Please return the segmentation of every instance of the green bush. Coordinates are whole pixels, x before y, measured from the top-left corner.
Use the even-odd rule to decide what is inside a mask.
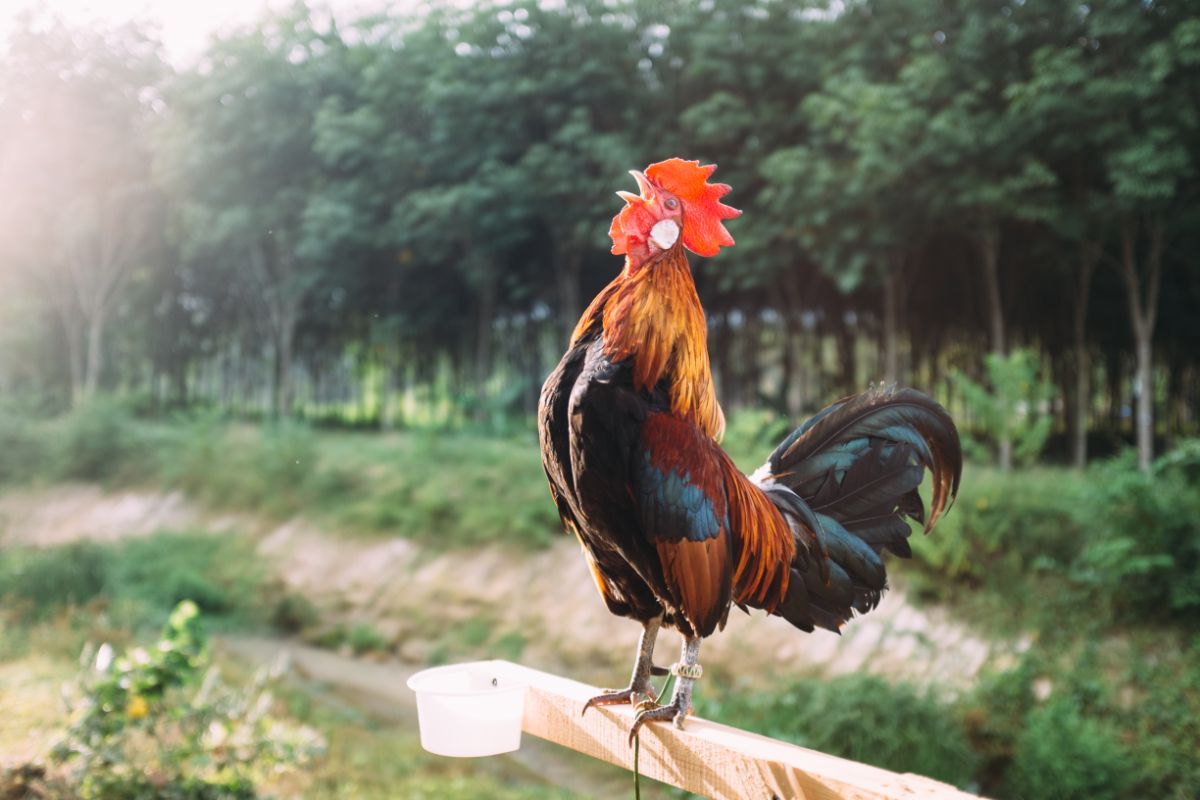
[[[239,538],[213,534],[164,532],[154,536],[132,539],[120,545],[112,558],[108,590],[113,597],[130,600],[150,613],[158,614],[184,600],[192,600],[206,615],[235,618],[240,621],[254,621],[263,613],[265,573],[250,542]]]
[[[58,455],[58,476],[68,479],[109,482],[119,478],[144,478],[153,472],[152,455],[141,438],[141,430],[134,422],[128,409],[118,401],[110,398],[98,398],[78,407],[61,421],[61,436]]]
[[[1167,615],[1195,627],[1200,619],[1200,479],[1200,441],[1190,441],[1159,459],[1148,476],[1136,470],[1131,453],[1103,464],[1088,472],[1090,479],[1079,503],[1079,516],[1089,522],[1088,541],[1073,564],[1072,579],[1088,590],[1088,598],[1118,620],[1159,619]]]
[[[159,640],[151,647],[135,648],[118,655],[106,644],[84,658],[86,665],[70,698],[72,722],[51,755],[69,768],[67,786],[82,800],[240,800],[258,797],[254,786],[268,767],[285,767],[305,762],[323,749],[324,743],[314,731],[284,723],[269,714],[272,703],[265,676],[244,690],[226,685],[210,662],[196,604],[184,601],[173,610]]]
[[[1041,376],[1042,368],[1037,354],[1029,350],[1015,350],[1006,356],[994,353],[985,356],[986,386],[971,380],[961,373],[954,375],[955,382],[972,411],[980,419],[982,431],[989,443],[977,440],[964,432],[964,445],[973,456],[987,456],[990,446],[1006,438],[1011,442],[1014,464],[1030,464],[1038,458],[1051,431],[1054,417],[1045,408],[1055,395],[1054,385]]]
[[[111,550],[86,541],[52,549],[39,549],[17,548],[0,551],[0,601],[20,608],[25,616],[34,619],[42,619],[66,606],[85,603],[104,593],[108,585],[108,573],[111,563]]]
[[[826,681],[802,680],[766,693],[732,693],[717,700],[701,694],[698,712],[730,724],[821,751],[897,771],[918,773],[962,786],[972,779],[976,757],[968,744],[963,725],[953,708],[905,684],[894,686],[874,676],[850,675]]]
[[[318,609],[309,599],[301,595],[288,592],[281,596],[273,606],[270,617],[271,625],[281,631],[291,634],[297,634],[309,629],[316,625],[320,619]]]
[[[1200,718],[1200,637],[1194,637],[1190,645],[1140,658],[1127,659],[1126,673],[1118,677],[1120,689],[1114,690],[1136,698],[1133,702],[1113,703],[1111,717],[1124,733],[1134,760],[1142,769],[1142,780],[1135,795],[1173,800],[1193,800],[1200,797]]]
[[[386,652],[390,647],[388,640],[372,625],[365,623],[359,623],[350,628],[346,636],[346,642],[356,655],[368,652]]]
[[[1024,800],[1102,800],[1123,798],[1138,779],[1134,765],[1112,726],[1083,716],[1076,701],[1069,697],[1059,697],[1030,713],[1026,726],[1017,738],[1013,764],[1009,776],[1011,796]]]
[[[36,477],[42,477],[50,467],[51,453],[43,428],[43,424],[28,417],[11,413],[0,407],[0,485],[25,483]]]
[[[150,619],[158,619],[181,600],[192,600],[209,615],[245,622],[259,622],[267,591],[263,570],[251,543],[231,536],[166,532],[113,544],[81,542],[48,549],[14,548],[0,552],[0,600],[18,610],[25,620],[40,620],[66,607],[102,598],[118,606],[125,620],[135,625]]]
[[[930,537],[914,536],[911,541],[919,570],[912,583],[920,597],[978,603],[990,598],[1004,609],[988,608],[989,622],[1041,628],[1051,633],[1069,630],[1063,619],[1098,630],[1114,624],[1169,618],[1193,629],[1200,620],[1200,479],[1200,443],[1186,442],[1157,461],[1150,476],[1138,472],[1131,453],[1093,465],[1085,474],[1037,467],[1006,475],[992,469],[967,468],[959,501]]]

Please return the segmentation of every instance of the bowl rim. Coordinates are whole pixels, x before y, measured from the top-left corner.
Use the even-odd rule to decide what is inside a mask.
[[[526,690],[527,684],[506,679],[505,685],[501,685],[476,689],[449,689],[435,688],[428,686],[429,681],[445,674],[462,671],[468,668],[477,666],[488,667],[503,663],[496,660],[485,660],[446,665],[424,669],[410,676],[406,682],[407,687],[419,694],[428,694],[438,696],[492,696]],[[496,668],[497,677],[506,677],[501,674],[503,670]]]

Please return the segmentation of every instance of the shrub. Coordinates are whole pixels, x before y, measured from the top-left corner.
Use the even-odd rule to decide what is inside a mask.
[[[0,485],[24,483],[45,473],[49,467],[51,454],[47,439],[40,424],[29,418],[0,409]]]
[[[1109,724],[1083,717],[1076,701],[1069,697],[1058,697],[1029,714],[1026,726],[1017,739],[1013,765],[1009,775],[1011,794],[1021,800],[1103,800],[1125,797],[1137,778],[1131,759],[1120,743],[1116,732]]]
[[[1120,619],[1153,619],[1169,615],[1194,626],[1200,614],[1200,482],[1195,478],[1200,471],[1200,442],[1190,441],[1159,459],[1148,476],[1136,470],[1131,453],[1098,466],[1089,472],[1090,479],[1080,505],[1080,514],[1089,524],[1088,542],[1074,563],[1071,575],[1075,582],[1089,590],[1089,599],[1106,607],[1110,616]]]
[[[1149,657],[1129,660],[1127,675],[1121,676],[1122,691],[1137,697],[1133,703],[1116,705],[1112,716],[1126,734],[1132,756],[1144,771],[1136,796],[1160,798],[1167,800],[1192,800],[1200,796],[1200,739],[1200,638],[1194,638],[1189,646],[1169,649]]]
[[[152,453],[141,437],[142,430],[135,425],[127,408],[118,401],[111,398],[98,398],[79,406],[63,420],[57,458],[58,464],[57,475],[67,479],[109,482],[119,478],[142,478],[153,473]]]
[[[22,609],[24,614],[35,619],[40,619],[68,605],[85,603],[102,594],[107,586],[111,552],[102,546],[86,542],[80,542],[49,550],[16,549],[0,552],[0,599]]]
[[[191,800],[233,800],[256,797],[255,784],[265,767],[300,764],[322,750],[324,744],[314,731],[285,724],[269,715],[273,701],[264,676],[247,689],[238,690],[225,684],[209,660],[196,604],[184,601],[173,610],[157,644],[117,655],[105,644],[89,658],[71,696],[72,722],[51,756],[72,768],[68,784],[82,800],[156,800],[160,798],[187,798]]]
[[[356,655],[368,652],[386,652],[389,648],[389,642],[376,628],[366,623],[359,623],[350,628],[346,636],[346,642]]]
[[[304,596],[288,592],[280,597],[272,609],[270,621],[274,627],[284,632],[292,634],[300,633],[315,626],[320,620],[319,612],[315,605]]]
[[[994,353],[985,355],[986,387],[960,374],[955,375],[955,381],[971,409],[981,420],[983,432],[994,443],[1006,438],[1012,443],[1014,463],[1030,463],[1036,460],[1043,448],[1051,430],[1053,418],[1045,408],[1055,395],[1054,385],[1040,375],[1041,370],[1037,354],[1029,350],[1015,350],[1006,356]],[[985,454],[988,446],[968,436],[964,436],[964,443],[974,454]]]
[[[725,722],[821,751],[897,771],[918,773],[963,786],[972,777],[975,759],[961,723],[952,708],[906,684],[894,686],[874,676],[850,675],[826,681],[803,680],[767,693],[732,694],[716,702],[701,695],[702,714],[713,714]]]
[[[192,533],[164,533],[148,537],[132,539],[122,544],[113,558],[109,591],[114,598],[130,599],[156,616],[184,600],[193,601],[205,614],[249,620],[261,612],[264,588],[263,570],[250,542],[229,536]]]

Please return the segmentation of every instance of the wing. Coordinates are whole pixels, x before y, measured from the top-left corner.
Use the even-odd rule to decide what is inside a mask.
[[[708,636],[725,621],[730,603],[734,569],[733,550],[723,453],[695,426],[664,413],[649,414],[641,430],[640,444],[633,456],[631,481],[643,533],[656,549],[661,565],[663,582],[679,623],[686,623],[697,636]]]

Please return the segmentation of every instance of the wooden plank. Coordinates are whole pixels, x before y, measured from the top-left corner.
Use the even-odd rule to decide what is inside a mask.
[[[653,723],[642,728],[639,763],[642,775],[718,800],[776,799],[792,800],[978,800],[973,796],[939,781],[909,773],[899,774],[781,742],[702,719],[690,718],[682,731],[671,725]],[[512,678],[528,685],[522,731],[630,770],[633,766],[633,749],[626,743],[634,712],[629,706],[596,707],[583,716],[579,713],[587,699],[601,692],[599,688],[505,661],[502,667]]]

